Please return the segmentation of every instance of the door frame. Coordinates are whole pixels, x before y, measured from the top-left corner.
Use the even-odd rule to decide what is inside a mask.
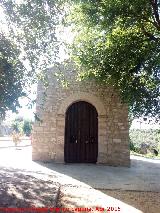
[[[98,154],[97,163],[107,163],[105,162],[104,161],[104,157],[100,154],[104,152],[104,148],[106,149],[107,128],[107,119],[106,110],[101,99],[94,95],[89,93],[83,92],[75,92],[75,93],[71,95],[64,98],[60,105],[57,113],[56,124],[56,141],[57,145],[56,152],[56,161],[60,163],[64,163],[64,147],[65,127],[65,114],[69,106],[76,102],[80,101],[84,101],[89,103],[93,105],[96,109],[98,114]]]
[[[64,148],[64,159],[66,163],[95,163],[97,162],[98,152],[98,114],[96,108],[91,104],[85,101],[78,101],[71,104],[68,108],[65,115],[65,127]],[[71,137],[76,137],[74,138]]]

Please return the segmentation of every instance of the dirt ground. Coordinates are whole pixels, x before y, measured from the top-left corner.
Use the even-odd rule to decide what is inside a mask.
[[[57,201],[57,196],[60,184],[63,187],[80,185],[84,186],[85,184],[93,188],[100,189],[100,191],[107,195],[117,199],[140,210],[144,213],[160,213],[160,160],[153,160],[132,156],[131,164],[131,168],[115,167],[110,167],[103,165],[89,165],[65,164],[43,163],[33,162],[31,158],[31,145],[25,140],[19,147],[15,148],[12,142],[1,141],[0,146],[0,207],[16,207],[45,206],[55,206]],[[78,193],[74,189],[73,193]],[[87,198],[86,194],[84,197]],[[5,211],[0,211],[0,213]],[[130,211],[126,213],[131,213]]]
[[[146,192],[132,191],[114,190],[100,190],[104,193],[115,198],[132,206],[140,210],[145,213],[160,213],[160,192]]]
[[[25,174],[20,170],[16,170],[12,168],[5,168],[0,167],[0,208],[4,207],[11,208],[29,208],[34,206],[45,207],[49,207],[56,206],[56,204],[58,197],[59,184],[55,181],[53,176],[53,181],[45,179],[43,180],[39,178],[34,177],[33,175],[29,175]],[[0,213],[4,211],[0,209]]]

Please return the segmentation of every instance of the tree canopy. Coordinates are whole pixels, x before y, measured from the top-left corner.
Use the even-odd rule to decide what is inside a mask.
[[[26,62],[31,71],[32,75],[36,76],[35,75],[38,71],[42,71],[44,69],[48,66],[53,64],[56,59],[59,46],[59,42],[56,35],[58,32],[59,21],[63,15],[63,6],[60,0],[51,1],[49,0],[32,0],[30,1],[26,0],[22,1],[16,0],[3,0],[0,5],[3,10],[8,32],[8,36],[15,41],[18,47],[21,51],[24,58],[23,58]]]
[[[70,9],[71,11],[66,22],[71,24],[75,34],[74,42],[71,48],[71,55],[82,71],[80,72],[81,78],[87,78],[94,77],[99,81],[103,82],[106,84],[111,84],[119,91],[123,101],[127,103],[131,112],[135,116],[151,116],[160,119],[160,36],[160,2],[156,0],[98,0],[82,0],[70,5]]]
[[[60,0],[53,1],[47,0],[32,0],[30,1],[26,0],[22,1],[16,0],[2,0],[0,3],[0,10],[3,14],[0,18],[0,33],[4,35],[0,39],[0,60],[1,74],[0,85],[2,88],[0,92],[0,100],[1,104],[0,111],[0,115],[5,115],[6,110],[11,110],[15,111],[19,105],[18,98],[24,95],[24,90],[27,96],[31,92],[32,84],[41,79],[47,84],[43,71],[56,62],[60,40],[57,39],[59,21],[63,15],[63,6]]]
[[[123,101],[127,103],[131,112],[135,116],[153,116],[160,119],[160,99],[159,95],[160,79],[160,17],[159,19],[160,4],[159,0],[137,0],[133,1],[129,0],[76,0],[72,1],[60,0],[26,0],[22,1],[16,0],[2,0],[0,6],[3,10],[5,21],[7,28],[6,38],[17,47],[15,49],[19,51],[16,58],[21,61],[23,65],[27,65],[27,69],[21,74],[21,78],[25,72],[25,83],[27,82],[30,87],[37,79],[37,73],[40,78],[45,79],[41,72],[56,62],[57,55],[61,42],[59,38],[59,26],[65,15],[69,14],[65,22],[69,25],[74,29],[75,38],[71,50],[72,58],[81,69],[80,74],[81,78],[88,78],[93,77],[105,84],[112,84],[119,92]],[[16,93],[16,101],[22,93]],[[14,72],[14,76],[19,78],[18,72]],[[5,110],[13,107],[7,107],[4,102]],[[10,104],[15,102],[10,98]]]
[[[0,36],[0,118],[2,118],[5,116],[5,112],[8,110],[16,111],[16,107],[20,105],[19,104],[18,98],[25,95],[23,88],[25,84],[25,69],[23,65],[18,58],[19,52],[14,45],[10,43],[10,41],[5,38],[1,33]]]

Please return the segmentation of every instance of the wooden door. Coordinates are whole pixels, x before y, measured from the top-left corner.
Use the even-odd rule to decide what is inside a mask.
[[[83,101],[79,101],[71,105],[68,109],[66,113],[65,128],[65,145],[64,154],[65,162],[80,163],[96,163],[97,161],[98,149],[98,115],[96,110],[94,106],[88,103]]]

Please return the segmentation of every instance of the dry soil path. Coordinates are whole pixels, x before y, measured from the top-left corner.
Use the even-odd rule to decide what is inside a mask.
[[[150,192],[154,193],[155,199],[159,199],[159,193],[156,197],[155,194],[160,192],[160,160],[150,160],[138,157],[132,157],[131,166],[130,168],[112,167],[102,165],[64,164],[42,163],[32,162],[31,157],[31,146],[24,144],[24,147],[19,147],[16,149],[11,146],[0,148],[0,185],[1,183],[0,192],[0,207],[9,207],[46,206],[51,207],[59,205],[62,207],[72,206],[74,208],[79,205],[84,207],[90,205],[93,207],[92,212],[99,212],[95,210],[99,203],[105,208],[110,205],[118,207],[118,205],[122,207],[120,213],[139,212],[139,211],[126,204],[114,199],[113,198],[95,190],[92,188],[100,189],[114,197],[113,193],[105,190],[114,190],[112,191],[124,190],[137,192],[142,191],[147,193]],[[155,207],[154,211],[160,207]],[[158,203],[160,201],[154,200]]]

